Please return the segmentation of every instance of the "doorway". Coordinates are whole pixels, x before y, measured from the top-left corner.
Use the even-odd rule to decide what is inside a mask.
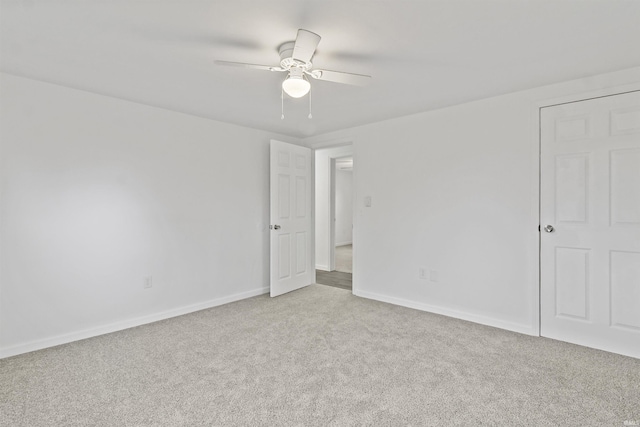
[[[316,199],[316,283],[352,291],[353,273],[353,205],[354,196],[353,173],[354,168],[353,149],[351,145],[317,150],[315,155],[316,165],[315,171]]]

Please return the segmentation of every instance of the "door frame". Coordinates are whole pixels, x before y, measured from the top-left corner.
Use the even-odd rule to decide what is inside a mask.
[[[537,336],[541,336],[541,288],[542,284],[540,271],[541,265],[541,234],[540,230],[541,204],[541,149],[542,145],[541,124],[542,108],[617,95],[640,90],[640,82],[615,86],[605,88],[540,99],[532,102],[532,117],[531,122],[535,125],[531,147],[532,153],[532,209],[532,231],[535,230],[536,236],[532,239],[536,242],[532,246],[535,252],[533,273],[531,281],[532,301],[531,311],[532,315],[532,333]]]
[[[329,169],[330,192],[329,205],[330,213],[335,214],[335,159],[351,155],[354,159],[354,166],[356,162],[356,153],[355,138],[339,138],[310,144],[309,147],[312,151],[312,170],[313,174],[312,189],[312,211],[314,224],[313,231],[313,243],[312,247],[313,255],[313,265],[316,266],[316,241],[317,237],[315,224],[316,218],[315,214],[316,210],[315,196],[316,192],[316,150],[337,149],[351,147],[351,154],[345,153],[340,153],[329,156]],[[353,252],[352,271],[355,272],[356,256],[357,213],[357,202],[356,167],[353,168],[353,194],[352,199],[353,207],[352,211],[353,231]],[[334,221],[329,221],[329,248],[330,254],[328,268],[335,269],[335,247],[331,247],[335,244],[335,225]],[[352,294],[356,289],[356,275],[352,274]],[[315,277],[315,267],[314,269],[314,279]]]
[[[336,202],[337,194],[337,175],[338,171],[337,166],[337,161],[341,159],[348,158],[353,159],[353,154],[340,155],[331,158],[331,174],[330,178],[331,182],[330,189],[331,193],[330,198],[330,213],[334,219],[331,224],[330,237],[330,249],[331,253],[330,264],[331,268],[335,270],[335,258],[336,238],[337,206]],[[352,209],[351,221],[353,222],[354,213]],[[353,190],[351,200],[353,209]],[[355,168],[354,166],[351,171],[353,179],[353,172]],[[352,240],[353,238],[353,229],[352,231]],[[353,183],[351,188],[353,189]]]

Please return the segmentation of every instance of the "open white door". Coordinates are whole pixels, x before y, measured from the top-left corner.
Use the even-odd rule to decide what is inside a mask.
[[[547,337],[640,358],[640,91],[543,108],[541,118],[541,335]]]
[[[270,269],[271,273],[270,288],[270,295],[274,297],[303,287],[311,284],[313,280],[313,269],[311,245],[312,218],[311,213],[311,150],[308,148],[272,140],[270,150],[270,216],[271,220],[270,231]]]

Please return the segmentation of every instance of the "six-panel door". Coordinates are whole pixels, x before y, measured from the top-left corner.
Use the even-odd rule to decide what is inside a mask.
[[[270,181],[271,252],[271,272],[270,295],[275,296],[312,284],[313,278],[311,243],[311,149],[277,141],[271,141]]]
[[[541,334],[548,337],[640,358],[640,91],[543,108],[541,114]],[[546,225],[554,226],[552,232],[544,231]]]

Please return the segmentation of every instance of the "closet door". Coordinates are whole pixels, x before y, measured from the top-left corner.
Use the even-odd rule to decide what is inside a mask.
[[[551,338],[640,358],[640,91],[543,108],[541,116],[541,335]]]

